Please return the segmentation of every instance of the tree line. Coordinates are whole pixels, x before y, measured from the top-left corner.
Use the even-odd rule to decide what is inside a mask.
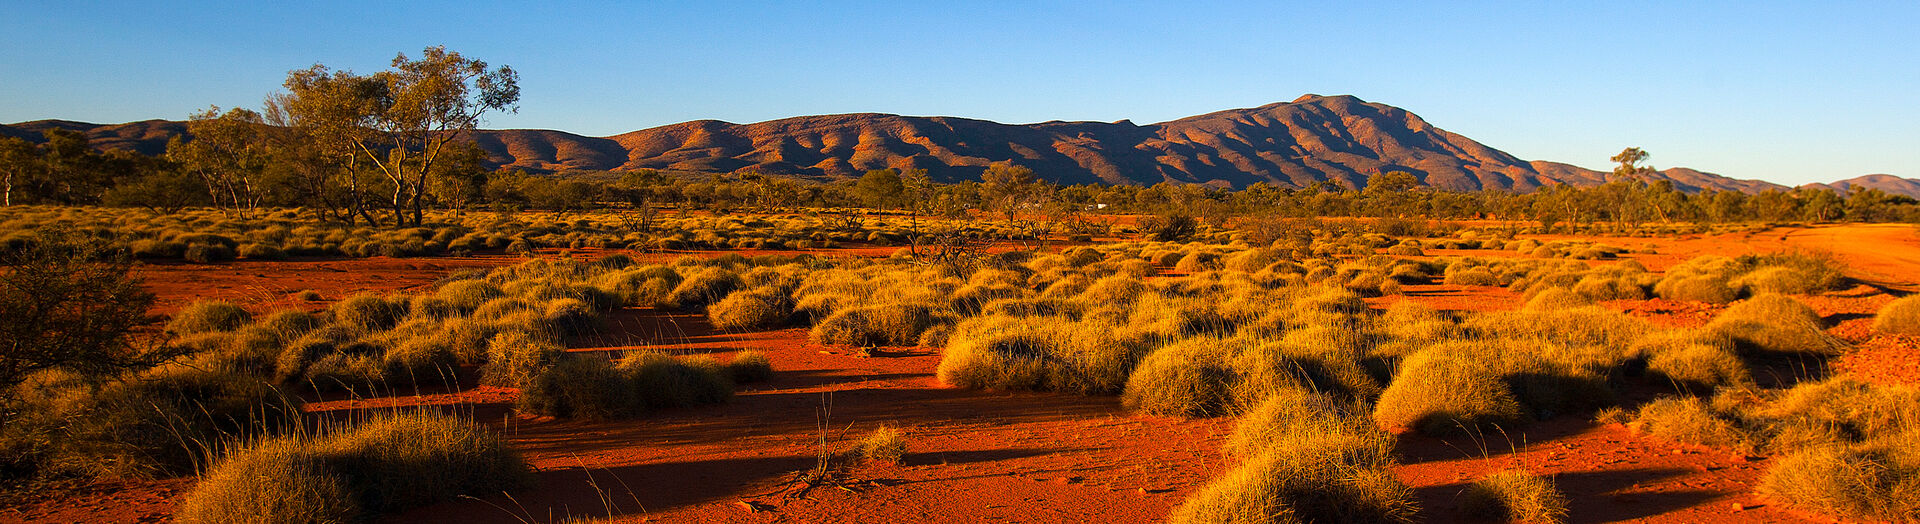
[[[752,172],[697,174],[646,170],[545,175],[516,170],[489,171],[487,154],[467,137],[487,113],[515,111],[519,95],[516,72],[431,46],[418,59],[400,53],[386,70],[363,75],[319,65],[289,72],[283,87],[258,109],[212,107],[189,116],[186,136],[173,138],[161,156],[93,149],[83,133],[51,128],[40,145],[17,138],[0,138],[0,203],[122,206],[169,211],[189,207],[215,207],[240,216],[268,207],[296,207],[325,222],[398,227],[419,226],[427,209],[542,209],[566,211],[605,206],[777,211],[809,207],[858,207],[934,216],[963,216],[979,210],[1018,220],[1055,220],[1085,213],[1157,214],[1218,223],[1233,217],[1303,217],[1326,216],[1531,220],[1547,225],[1820,221],[1920,221],[1920,207],[1914,199],[1866,188],[1840,193],[1823,189],[1685,192],[1655,177],[1639,147],[1618,154],[1612,180],[1596,187],[1551,186],[1531,192],[1441,190],[1423,186],[1414,174],[1398,171],[1374,174],[1361,189],[1325,182],[1299,188],[1258,183],[1241,189],[1167,182],[1150,186],[1048,184],[1028,168],[1007,163],[991,165],[977,182],[934,183],[924,170],[875,169],[853,181],[815,182]]]

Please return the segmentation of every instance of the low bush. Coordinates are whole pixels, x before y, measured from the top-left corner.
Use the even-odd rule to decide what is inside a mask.
[[[1657,379],[1670,381],[1683,390],[1698,393],[1709,393],[1721,387],[1750,387],[1756,384],[1747,365],[1726,345],[1698,343],[1686,343],[1675,347],[1662,349],[1648,358],[1646,371]]]

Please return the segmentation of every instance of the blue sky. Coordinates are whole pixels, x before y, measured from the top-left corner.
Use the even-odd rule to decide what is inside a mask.
[[[913,2],[544,2],[524,6],[490,2],[288,3],[0,2],[0,123],[54,118],[109,123],[158,118],[179,119],[208,105],[256,107],[294,69],[317,63],[371,73],[397,54],[436,44],[521,71],[523,92],[520,113],[491,117],[486,127],[558,129],[597,137],[703,117],[744,123],[809,114],[864,112],[959,116],[1015,123],[1062,120],[1158,122],[1205,112],[1291,100],[1303,93],[1347,94],[1412,110],[1431,123],[1517,155],[1604,169],[1608,157],[1627,146],[1644,147],[1656,167],[1686,166],[1733,176],[1794,184],[1881,173],[1920,178],[1920,48],[1910,34],[1920,23],[1918,2],[1448,3],[1145,2],[1141,3],[989,2],[941,5]]]

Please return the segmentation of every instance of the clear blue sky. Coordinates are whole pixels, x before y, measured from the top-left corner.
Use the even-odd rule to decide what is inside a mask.
[[[1629,145],[1647,148],[1656,167],[1686,166],[1733,176],[1794,184],[1880,173],[1920,177],[1920,2],[1647,2],[1380,3],[1148,2],[1137,4],[998,2],[924,8],[919,2],[607,2],[469,6],[467,2],[368,3],[56,2],[0,1],[0,123],[54,118],[106,123],[181,118],[208,105],[257,107],[289,71],[316,63],[368,72],[382,69],[394,54],[436,44],[521,71],[523,94],[520,113],[492,117],[486,127],[558,129],[597,137],[703,117],[745,123],[806,114],[865,112],[960,116],[1014,123],[1061,120],[1157,122],[1205,112],[1291,100],[1302,93],[1347,94],[1412,110],[1430,122],[1519,156],[1604,168],[1608,157]]]

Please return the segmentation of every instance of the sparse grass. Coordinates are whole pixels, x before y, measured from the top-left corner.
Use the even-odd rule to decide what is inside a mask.
[[[1506,470],[1489,474],[1472,482],[1461,495],[1461,508],[1466,514],[1491,521],[1537,523],[1547,524],[1564,522],[1568,513],[1566,497],[1557,490],[1550,479],[1522,470]]]

